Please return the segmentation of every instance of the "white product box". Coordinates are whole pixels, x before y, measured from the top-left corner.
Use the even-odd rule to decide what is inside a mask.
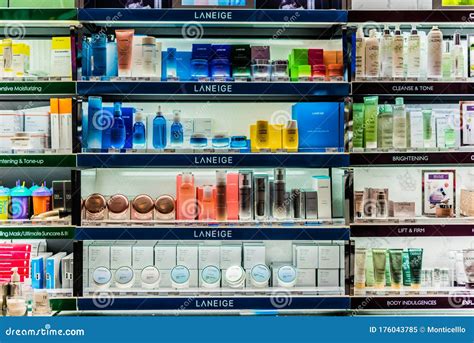
[[[313,184],[313,189],[317,192],[318,214],[319,219],[332,219],[332,210],[331,187],[331,179],[327,176],[315,176],[312,178]]]
[[[340,265],[340,249],[339,245],[319,245],[319,252],[318,256],[319,260],[318,264],[318,268],[327,269],[338,269]]]
[[[345,269],[340,269],[339,272],[339,281],[340,287],[344,287],[345,285]]]
[[[409,112],[410,116],[409,115],[410,121],[410,142],[411,148],[424,148],[423,131],[423,116],[422,111],[414,110]]]
[[[46,289],[52,289],[61,288],[61,260],[66,256],[67,252],[60,252],[46,259]]]
[[[226,269],[236,265],[241,266],[242,264],[242,246],[235,244],[225,244],[221,246],[220,265],[220,269]]]
[[[133,246],[132,255],[132,265],[134,269],[141,270],[148,266],[152,266],[154,263],[154,250],[155,242],[142,242]]]
[[[155,265],[160,271],[165,270],[170,270],[176,266],[176,254],[177,250],[176,245],[172,244],[157,244],[154,249],[154,253]]]
[[[340,274],[340,270],[338,269],[318,269],[317,276],[317,287],[339,287],[340,285],[339,280]]]
[[[110,269],[110,246],[106,245],[90,245],[88,251],[88,269],[94,269],[100,267],[105,267]]]
[[[212,135],[212,126],[213,122],[211,118],[195,118],[194,121],[194,125],[193,127],[194,133],[201,133],[206,135],[206,137],[211,137]]]
[[[264,243],[244,243],[243,245],[244,269],[252,269],[256,265],[265,264],[266,252],[266,248]]]
[[[176,264],[184,266],[190,270],[198,270],[198,245],[178,245],[176,249],[177,250],[176,255]]]
[[[12,134],[16,132],[23,132],[23,113],[20,111],[0,110],[0,133],[5,134]]]
[[[344,269],[345,267],[345,245],[343,244],[339,246],[340,253],[339,262],[339,268]]]
[[[160,268],[159,273],[160,271],[160,276],[159,287],[162,288],[170,288],[172,287],[171,276],[171,270],[167,269],[161,270]]]
[[[463,146],[469,146],[474,145],[474,102],[461,102],[462,114],[462,122],[465,123],[462,127],[462,142],[461,142]]]
[[[216,245],[204,245],[204,244],[199,246],[199,269],[203,269],[207,266],[214,266],[220,269],[220,261],[221,247]]]
[[[11,153],[12,151],[12,142],[11,138],[13,138],[13,134],[0,134],[0,153]]]
[[[126,266],[130,267],[132,264],[132,247],[133,246],[129,245],[119,244],[121,245],[114,245],[110,247],[111,261],[110,268],[113,269],[117,269],[121,267],[126,267]]]
[[[315,287],[316,285],[316,269],[304,269],[298,268],[297,271],[297,276],[296,287]]]
[[[294,253],[293,257],[294,259],[293,263],[297,268],[306,269],[318,269],[318,261],[319,247],[315,244],[294,244]]]
[[[24,111],[24,132],[30,132],[41,133],[50,136],[50,117],[47,111],[44,112],[36,110],[32,110],[30,111]]]
[[[199,286],[199,270],[189,270],[190,274],[189,283],[189,288],[198,288]]]

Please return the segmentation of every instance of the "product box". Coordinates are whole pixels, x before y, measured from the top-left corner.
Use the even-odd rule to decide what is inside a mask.
[[[415,206],[415,202],[399,202],[389,201],[389,217],[396,218],[414,218],[416,215]]]
[[[50,114],[46,111],[42,112],[36,109],[37,110],[29,110],[23,111],[24,121],[24,132],[41,133],[46,135],[50,135]]]
[[[189,279],[189,288],[195,288],[199,287],[199,270],[189,270],[190,274]]]
[[[319,252],[319,247],[315,244],[293,244],[293,264],[299,269],[317,269],[319,260],[318,256]]]
[[[13,134],[17,132],[21,132],[25,130],[23,124],[24,119],[23,112],[21,111],[4,110],[0,110],[0,134]]]
[[[208,266],[214,266],[218,268],[220,268],[220,263],[221,247],[216,245],[204,245],[204,244],[199,246],[199,269],[201,270]]]
[[[303,193],[305,216],[306,219],[318,219],[318,196],[316,191],[310,190],[304,190]]]
[[[318,268],[325,269],[334,269],[339,268],[340,264],[339,260],[340,258],[340,245],[320,245],[318,255],[319,258],[318,263]]]
[[[141,242],[137,244],[132,247],[132,265],[133,269],[140,270],[144,269],[146,267],[154,265],[154,251],[155,241],[147,241],[145,242]]]
[[[212,136],[213,119],[209,118],[196,118],[194,119],[193,128],[193,133],[198,133],[205,134],[207,138]]]
[[[316,285],[316,269],[306,269],[298,268],[297,271],[297,276],[296,287],[315,287]]]
[[[474,190],[462,189],[461,188],[460,211],[460,215],[470,217],[474,216]]]
[[[292,106],[292,119],[298,121],[299,147],[299,152],[325,152],[329,149],[342,152],[344,148],[344,108],[342,103],[299,103]]]
[[[176,264],[184,266],[190,270],[199,270],[198,259],[198,245],[178,245],[176,249]]]
[[[73,288],[73,279],[74,281],[73,274],[73,253],[71,253],[63,258],[61,262],[62,266],[61,270],[61,274],[62,288],[64,289],[68,289]]]
[[[265,264],[266,250],[264,243],[244,243],[243,245],[244,269],[252,269],[256,265]]]
[[[61,260],[66,256],[66,252],[61,252],[46,259],[46,289],[52,289],[61,288]]]
[[[317,274],[317,287],[340,287],[340,279],[339,281],[340,274],[340,270],[338,269],[318,269]]]
[[[177,69],[177,76],[180,81],[191,81],[191,61],[192,53],[189,51],[176,51],[175,57],[176,61]],[[162,63],[161,68],[162,72],[161,76],[162,80],[167,80],[167,76],[166,61],[168,52],[163,50],[162,55]]]
[[[424,148],[423,131],[423,115],[422,111],[417,110],[413,110],[409,112],[410,128],[410,148]]]
[[[432,216],[436,214],[436,206],[440,204],[452,205],[453,213],[455,213],[455,170],[447,171],[432,171],[422,170],[423,180],[423,215]]]
[[[105,267],[110,269],[110,246],[106,245],[99,245],[91,244],[88,249],[88,269],[94,269],[100,267]]]
[[[220,265],[221,269],[226,269],[238,265],[242,265],[242,245],[236,244],[224,244],[221,246]]]
[[[160,269],[160,273],[159,288],[170,288],[172,287],[171,276],[171,270],[167,269],[164,270]]]
[[[41,289],[45,288],[46,277],[45,276],[46,263],[46,259],[52,255],[52,253],[42,253],[35,257],[31,258],[31,274],[32,288],[37,289]]]
[[[160,271],[165,270],[170,270],[177,265],[176,258],[177,248],[175,244],[157,244],[154,249],[154,253],[155,265]]]
[[[128,244],[120,244],[116,243],[110,247],[111,261],[110,265],[111,269],[117,269],[121,267],[130,267],[132,264],[132,246]]]
[[[318,208],[318,219],[332,219],[332,210],[331,187],[331,180],[329,176],[313,176],[312,180],[313,182],[313,189],[317,192]]]
[[[461,121],[462,125],[461,136],[461,146],[470,146],[474,145],[474,102],[461,102]],[[474,60],[473,62],[470,63],[474,63]]]

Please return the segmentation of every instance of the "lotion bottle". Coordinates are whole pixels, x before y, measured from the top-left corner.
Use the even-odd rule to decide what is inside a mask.
[[[381,76],[383,80],[391,80],[393,72],[393,39],[392,35],[388,26],[386,24],[381,40],[381,52],[380,56],[381,62]]]
[[[443,39],[443,35],[441,31],[437,26],[433,26],[427,37],[428,50],[427,69],[427,75],[428,79],[432,79],[437,80],[441,79],[442,75],[442,65]]]
[[[362,26],[359,26],[356,32],[356,46],[355,69],[355,76],[356,80],[361,80],[365,78],[365,68],[366,46],[366,39],[364,35],[363,28]]]
[[[399,26],[397,26],[394,33],[392,45],[392,61],[393,67],[392,65],[393,78],[399,80],[404,78],[404,39],[401,33]]]
[[[415,25],[413,25],[410,35],[408,39],[408,45],[407,68],[407,78],[412,79],[418,80],[420,76],[420,61],[421,63],[420,54],[420,37],[417,30]]]
[[[378,78],[380,69],[380,50],[379,41],[376,36],[376,29],[370,29],[369,37],[366,41],[366,57],[365,55],[366,63],[366,77],[370,79]]]
[[[465,64],[464,53],[463,48],[461,44],[461,36],[459,32],[456,32],[454,36],[454,46],[452,52],[453,73],[456,80],[462,80],[464,77],[464,72]]]

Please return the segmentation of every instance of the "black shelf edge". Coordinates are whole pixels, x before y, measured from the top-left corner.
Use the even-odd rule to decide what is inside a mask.
[[[72,154],[30,154],[0,154],[0,168],[14,168],[47,167],[65,167],[72,168],[77,166],[76,155]]]
[[[451,309],[455,310],[466,309],[474,310],[474,298],[466,293],[460,287],[459,291],[450,295],[440,296],[417,296],[383,297],[370,295],[364,296],[351,297],[351,307],[353,311],[374,310],[442,310]]]
[[[359,82],[357,81],[352,83],[352,95],[363,95],[414,96],[439,96],[472,95],[474,92],[474,83],[469,81],[459,82],[440,82],[434,81],[432,82],[426,81],[421,82],[413,81],[388,82],[384,81],[371,81]]]
[[[198,227],[174,227],[173,226],[160,228],[152,227],[131,227],[127,228],[109,227],[76,227],[75,240],[219,240],[234,240],[238,241],[243,240],[301,240],[338,240],[345,241],[350,239],[350,232],[349,228],[335,228],[327,227],[315,228],[293,227],[271,228],[251,228],[229,227],[210,227],[206,228]]]
[[[152,154],[138,154],[133,153],[125,154],[78,154],[78,167],[100,168],[161,167],[182,167],[205,168],[228,167],[293,167],[316,168],[349,167],[349,155],[342,153],[328,153],[314,154],[310,153],[270,154],[251,153],[241,154],[237,153],[233,154],[216,153],[204,154],[184,154],[174,153]]]
[[[474,165],[474,152],[464,152],[441,151],[437,152],[359,152],[350,153],[350,166],[367,166],[394,165],[412,166],[429,165]]]
[[[474,236],[474,222],[471,224],[425,224],[421,223],[417,224],[391,223],[358,224],[351,224],[351,238],[360,237],[465,237]]]

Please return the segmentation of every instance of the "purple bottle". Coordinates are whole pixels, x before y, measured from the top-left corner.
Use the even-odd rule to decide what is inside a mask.
[[[25,181],[21,186],[19,179],[16,184],[16,187],[12,189],[10,193],[11,199],[11,218],[14,220],[25,220],[29,219],[29,211],[31,195],[31,191],[25,186]]]

